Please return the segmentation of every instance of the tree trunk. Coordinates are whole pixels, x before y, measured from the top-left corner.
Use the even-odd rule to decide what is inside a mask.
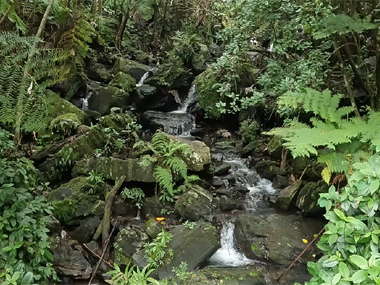
[[[46,9],[42,19],[36,35],[37,38],[41,37],[43,31],[46,25],[47,20],[51,12],[53,5],[55,1],[56,0],[50,0],[48,7]]]
[[[129,9],[131,2],[131,0],[127,0],[126,4],[127,6],[123,14],[118,30],[116,37],[115,42],[116,47],[119,49],[121,48],[121,44],[125,30],[128,19],[129,13]],[[124,10],[123,8],[122,10]]]
[[[102,222],[102,245],[103,251],[106,246],[106,244],[110,234],[110,228],[111,220],[110,220],[112,212],[112,206],[114,198],[116,194],[122,185],[124,181],[126,178],[126,176],[122,176],[116,180],[115,185],[111,190],[106,200],[104,214]],[[108,250],[105,255],[105,259],[109,258],[108,257]]]
[[[354,109],[355,115],[358,117],[360,117],[360,113],[359,112],[356,104],[354,95],[353,90],[351,85],[351,81],[346,71],[346,67],[343,60],[340,50],[340,48],[338,48],[336,43],[334,41],[334,47],[336,51],[337,56],[340,63],[340,66],[342,74],[343,75],[346,88],[348,96],[350,100],[351,104]]]

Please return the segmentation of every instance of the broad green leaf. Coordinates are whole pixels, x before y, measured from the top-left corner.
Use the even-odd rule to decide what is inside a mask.
[[[344,220],[345,218],[345,214],[341,211],[338,209],[334,209],[335,214],[341,219]]]
[[[338,273],[333,277],[332,281],[332,285],[335,285],[339,282],[341,278],[341,274],[339,273]]]
[[[370,190],[371,194],[375,193],[379,188],[380,184],[380,180],[376,179],[377,180],[373,180],[370,185]]]
[[[362,269],[367,269],[368,267],[368,261],[364,258],[362,256],[356,255],[351,255],[349,258],[351,262],[357,266]]]
[[[350,273],[349,272],[348,266],[345,263],[341,262],[339,264],[339,271],[343,277],[344,279],[345,277],[345,279],[349,277]]]
[[[360,270],[356,272],[352,275],[352,280],[354,284],[359,284],[367,279],[368,275],[368,272],[364,270]]]

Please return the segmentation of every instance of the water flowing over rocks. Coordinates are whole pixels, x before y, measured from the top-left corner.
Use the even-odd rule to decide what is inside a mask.
[[[179,226],[169,231],[173,236],[167,247],[173,251],[173,259],[164,258],[164,264],[157,269],[157,274],[159,279],[168,278],[174,276],[172,269],[179,266],[181,262],[187,262],[187,269],[191,271],[199,267],[209,258],[213,255],[220,246],[218,234],[214,226],[209,223],[198,223],[193,229],[189,229],[184,226]],[[147,263],[144,257],[144,251],[141,250],[133,256],[134,263],[140,267],[144,267]]]

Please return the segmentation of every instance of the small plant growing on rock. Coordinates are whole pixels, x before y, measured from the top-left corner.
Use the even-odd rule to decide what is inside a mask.
[[[255,140],[258,132],[259,130],[259,124],[254,120],[249,119],[242,122],[240,128],[239,133],[245,143],[248,143]]]
[[[182,261],[178,267],[174,267],[172,270],[175,274],[175,276],[179,279],[184,282],[188,279],[191,274],[192,273],[188,272],[187,263]]]
[[[192,228],[193,230],[196,225],[198,225],[194,222],[191,222],[187,221],[183,223],[183,226],[186,226],[184,227],[191,230]]]
[[[141,188],[131,188],[133,189],[124,188],[122,192],[121,191],[121,196],[124,198],[131,199],[140,210],[145,200],[145,194]]]
[[[147,259],[149,266],[150,267],[155,269],[159,267],[160,265],[164,264],[164,259],[168,254],[168,259],[171,260],[173,256],[173,254],[172,250],[167,251],[166,249],[173,236],[172,235],[171,233],[167,232],[163,229],[152,242],[145,245],[145,258]]]
[[[80,122],[76,114],[72,113],[68,113],[57,117],[50,122],[49,128],[52,133],[59,139],[63,139],[72,135],[76,132],[81,123]]]
[[[155,270],[153,269],[149,269],[146,267],[140,270],[138,267],[131,266],[128,264],[124,272],[120,268],[117,264],[114,264],[114,270],[108,272],[108,274],[112,275],[112,284],[117,285],[137,285],[160,284],[158,281],[151,277],[148,276]]]

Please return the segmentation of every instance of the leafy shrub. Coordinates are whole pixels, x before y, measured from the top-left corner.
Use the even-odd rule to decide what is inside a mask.
[[[326,231],[318,243],[318,247],[324,252],[324,256],[317,263],[309,262],[308,267],[309,271],[313,276],[310,282],[306,282],[307,285],[336,284],[348,285],[353,284],[379,284],[380,278],[380,262],[379,245],[380,223],[379,217],[380,191],[380,158],[377,153],[367,161],[359,163],[353,165],[353,172],[348,179],[348,185],[340,191],[333,186],[331,186],[328,193],[322,194],[318,202],[321,207],[325,207],[327,212],[325,216],[329,221],[325,228]]]
[[[141,188],[131,188],[133,189],[124,188],[122,192],[121,191],[121,196],[128,199],[131,199],[135,204],[138,208],[141,208],[145,200],[145,194]]]
[[[112,275],[112,279],[113,283],[111,284],[120,285],[137,285],[160,284],[158,281],[151,277],[150,278],[150,274],[155,270],[153,269],[148,269],[148,267],[146,267],[140,270],[138,267],[128,265],[125,270],[125,272],[123,272],[117,264],[114,264],[114,270],[108,272],[108,274]]]
[[[162,230],[152,242],[145,245],[144,249],[145,251],[145,258],[147,259],[149,267],[156,269],[161,265],[164,264],[165,258],[169,260],[171,260],[173,256],[173,252],[171,250],[167,251],[166,249],[168,244],[172,239],[172,234],[162,229]]]
[[[52,256],[48,249],[50,245],[47,233],[48,232],[47,225],[50,221],[51,209],[47,204],[44,196],[34,196],[37,190],[42,190],[37,178],[37,170],[33,167],[32,162],[22,157],[15,156],[13,143],[9,139],[9,134],[0,128],[0,214],[0,278],[1,284],[33,284],[37,282],[41,284],[51,278],[57,278],[52,266]]]
[[[243,121],[241,124],[239,132],[244,142],[248,143],[255,140],[260,127],[257,121],[248,119],[248,120]]]
[[[76,132],[81,123],[78,118],[76,114],[72,113],[68,113],[57,117],[50,122],[49,128],[59,139],[63,139],[72,135]]]

